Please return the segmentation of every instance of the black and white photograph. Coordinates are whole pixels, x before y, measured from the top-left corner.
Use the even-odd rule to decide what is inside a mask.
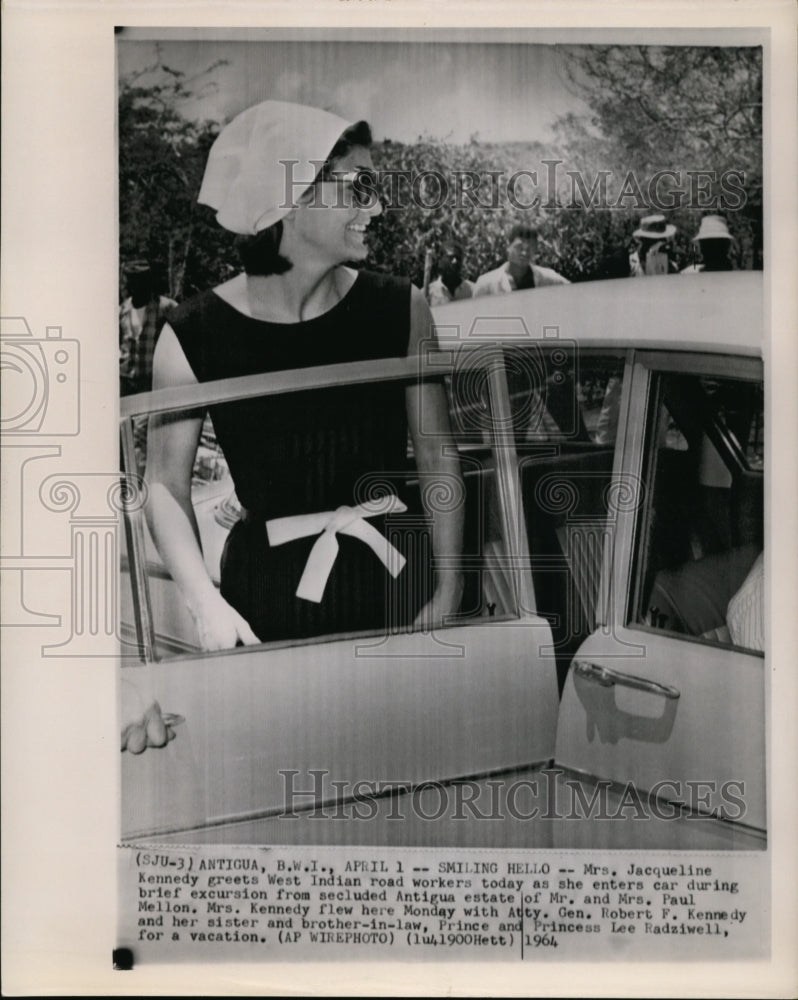
[[[82,150],[69,221],[97,195],[97,237],[53,213],[43,161],[18,188],[41,192],[53,242],[42,273],[76,298],[61,312],[7,291],[31,263],[5,265],[2,340],[3,545],[6,736],[40,774],[44,750],[29,750],[37,693],[47,689],[45,717],[78,717],[80,759],[99,761],[94,797],[114,827],[101,837],[107,964],[121,993],[198,974],[188,992],[273,990],[309,963],[332,963],[355,996],[367,969],[383,991],[468,992],[472,969],[507,970],[507,993],[530,990],[529,974],[581,965],[580,995],[600,995],[609,982],[584,978],[590,969],[693,963],[693,986],[734,996],[736,979],[783,953],[780,874],[791,806],[783,797],[784,715],[796,684],[785,676],[794,578],[775,576],[795,538],[793,438],[775,404],[795,349],[782,342],[795,304],[784,280],[796,199],[775,205],[782,42],[764,17],[698,26],[583,27],[486,18],[392,20],[357,0],[362,13],[305,26],[265,17],[145,16],[124,6],[97,19],[99,142]],[[53,802],[94,779],[74,772],[68,748],[48,779]],[[111,697],[76,712],[77,677]],[[74,89],[87,83],[92,64],[73,42]],[[32,114],[56,177],[59,142]],[[3,240],[20,239],[23,218],[13,205]],[[330,993],[335,980],[307,972],[310,992]],[[61,276],[51,263],[70,240],[75,249]],[[34,924],[9,932],[15,956]],[[77,107],[62,123],[80,146]],[[16,846],[27,827],[22,814],[10,824]],[[7,134],[23,135],[16,111]]]
[[[131,484],[123,569],[122,637],[143,651],[122,660],[122,835],[175,843],[388,845],[422,847],[596,847],[758,850],[766,848],[765,775],[764,481],[766,474],[763,368],[762,45],[568,45],[464,33],[462,41],[339,40],[212,39],[205,31],[177,41],[122,27],[117,34],[119,93],[120,374],[124,468]]]

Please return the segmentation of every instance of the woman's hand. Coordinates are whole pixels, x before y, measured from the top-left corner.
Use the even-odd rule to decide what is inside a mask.
[[[205,651],[230,649],[240,644],[249,645],[260,643],[246,620],[215,590],[197,603],[189,603],[189,609],[196,627],[201,648]]]
[[[121,735],[121,750],[135,754],[139,754],[149,747],[159,748],[164,746],[175,737],[174,730],[164,721],[158,701],[154,701],[142,716],[123,724]]]
[[[458,576],[441,584],[436,589],[431,599],[422,608],[416,617],[413,624],[414,630],[422,630],[429,631],[444,624],[447,618],[459,612],[463,589],[462,577]]]

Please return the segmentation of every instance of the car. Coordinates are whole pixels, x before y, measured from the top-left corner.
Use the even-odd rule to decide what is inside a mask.
[[[730,273],[589,282],[454,302],[435,309],[436,337],[416,358],[312,368],[144,394],[122,400],[123,453],[134,470],[133,418],[276,393],[331,390],[364,383],[444,379],[465,487],[464,596],[460,611],[442,629],[333,635],[206,653],[199,650],[174,584],[160,563],[140,508],[128,511],[122,579],[123,622],[133,655],[122,656],[123,680],[182,720],[166,748],[122,756],[122,839],[186,843],[349,843],[436,846],[763,849],[766,845],[764,609],[763,605],[764,493],[763,289],[761,272]],[[235,498],[210,430],[194,497],[208,569],[216,579],[223,535],[236,515]],[[729,608],[744,604],[747,617],[741,631]]]

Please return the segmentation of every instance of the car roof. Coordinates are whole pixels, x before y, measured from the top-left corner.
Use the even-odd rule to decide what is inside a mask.
[[[761,357],[763,345],[763,276],[761,272],[737,272],[606,280],[545,287],[457,301],[432,309],[440,349],[489,343],[508,345],[532,342],[567,345],[570,339],[583,348],[658,349]],[[417,374],[416,360],[407,358],[338,364],[174,387],[121,398],[120,416],[168,411],[255,396],[275,387],[287,391],[338,384],[344,371],[348,383],[380,376],[411,377]]]
[[[732,272],[615,279],[545,287],[457,301],[432,309],[440,346],[486,340],[507,344],[529,340],[573,340],[585,347],[628,347],[741,354],[761,356],[763,345],[763,272],[737,271]]]

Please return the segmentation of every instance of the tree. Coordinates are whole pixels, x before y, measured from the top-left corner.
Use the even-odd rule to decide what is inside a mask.
[[[559,231],[556,216],[541,210],[539,191],[528,175],[536,172],[541,185],[546,172],[542,162],[557,155],[557,150],[536,142],[482,143],[473,137],[469,143],[456,145],[422,136],[414,143],[404,144],[388,140],[372,149],[373,162],[383,177],[385,211],[370,225],[370,267],[410,276],[419,287],[423,281],[425,251],[438,252],[447,241],[456,240],[465,246],[464,273],[474,277],[504,261],[508,230],[522,220],[540,228],[540,262],[560,268]]]
[[[691,170],[716,176],[714,182],[692,180],[688,195],[672,214],[685,239],[694,232],[702,210],[721,209],[750,267],[762,253],[762,50],[758,47],[571,46],[562,50],[565,75],[574,93],[586,104],[590,112],[559,117],[557,127],[566,158],[574,169],[589,173],[600,165],[621,182],[631,171],[644,193],[657,173],[669,169],[679,174],[682,187]],[[724,207],[722,178],[727,171],[740,172],[745,204]],[[660,186],[659,193],[675,192],[676,180]]]
[[[454,238],[465,246],[464,273],[472,279],[504,260],[507,232],[516,222],[529,222],[540,230],[539,262],[576,281],[627,274],[631,235],[641,216],[657,208],[649,200],[651,180],[666,169],[685,177],[687,171],[741,171],[745,202],[738,210],[726,211],[740,266],[760,266],[762,239],[762,89],[760,48],[609,46],[583,46],[562,49],[566,77],[588,110],[557,119],[557,143],[519,142],[454,144],[424,136],[409,144],[386,140],[372,148],[375,165],[386,181],[385,211],[369,226],[369,268],[410,277],[420,287],[423,282],[425,253]],[[163,64],[159,54],[155,65],[121,82],[119,100],[120,200],[120,246],[122,262],[144,256],[163,274],[168,292],[177,299],[217,284],[240,270],[233,236],[217,225],[210,209],[196,204],[208,151],[220,128],[215,122],[189,120],[181,110],[185,101],[211,82],[214,65],[190,79]],[[689,201],[667,213],[678,228],[674,251],[679,267],[690,263],[696,253],[691,240],[703,210]],[[610,174],[604,199],[590,200],[591,187],[601,171]],[[467,175],[480,177],[479,191],[469,195],[461,180]],[[632,195],[618,200],[630,176]],[[659,186],[658,194],[668,194],[668,183]]]
[[[179,299],[218,280],[219,274],[234,266],[230,238],[213,222],[211,213],[196,204],[208,151],[218,132],[217,123],[189,120],[180,112],[181,103],[196,95],[196,88],[208,84],[208,77],[220,64],[216,63],[190,79],[162,63],[159,52],[157,63],[120,81],[118,109],[120,254],[121,266],[133,258],[147,258],[171,298]],[[154,77],[156,82],[144,82]]]

